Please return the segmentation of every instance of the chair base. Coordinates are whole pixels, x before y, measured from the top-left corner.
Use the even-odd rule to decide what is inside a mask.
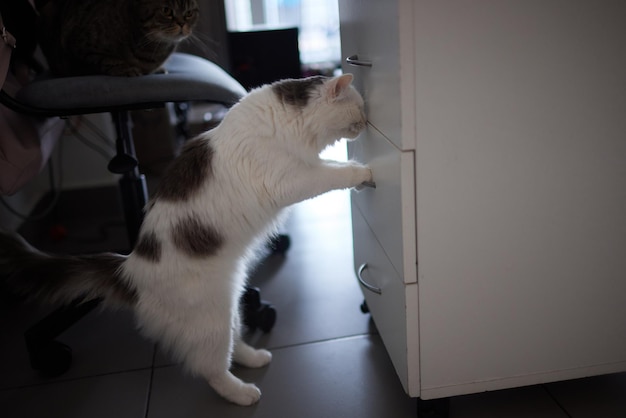
[[[72,359],[71,349],[67,346],[55,340],[58,336],[91,311],[100,303],[100,300],[93,300],[81,304],[75,303],[58,309],[26,331],[24,335],[32,369],[39,371],[44,377],[56,377],[66,372],[71,365]]]

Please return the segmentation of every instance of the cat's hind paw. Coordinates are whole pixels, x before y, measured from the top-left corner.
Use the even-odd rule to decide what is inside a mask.
[[[260,400],[261,395],[261,391],[256,385],[252,384],[245,384],[235,393],[230,394],[227,396],[225,396],[226,399],[236,404],[243,406],[248,406],[252,405],[256,403]]]
[[[270,363],[272,358],[272,354],[268,350],[262,349],[253,349],[249,350],[241,350],[235,353],[234,360],[237,363],[243,366],[251,368],[258,368],[263,367]]]
[[[245,383],[228,372],[224,379],[214,380],[210,380],[209,383],[217,393],[227,400],[238,405],[245,406],[251,405],[259,401],[261,396],[261,391],[255,384]]]

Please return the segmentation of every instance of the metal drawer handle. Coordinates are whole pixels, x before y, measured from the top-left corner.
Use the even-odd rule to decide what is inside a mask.
[[[362,275],[363,271],[367,269],[368,267],[367,263],[365,263],[360,266],[358,270],[357,275],[359,281],[365,288],[374,293],[378,294],[382,294],[382,289],[374,286],[366,282],[362,277]]]
[[[370,61],[361,60],[359,59],[357,53],[346,58],[346,62],[350,65],[356,66],[367,67],[372,67],[372,62]]]

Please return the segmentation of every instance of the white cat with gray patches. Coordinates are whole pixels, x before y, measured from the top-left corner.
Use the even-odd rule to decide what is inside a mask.
[[[110,304],[131,305],[142,333],[169,349],[192,374],[203,377],[221,396],[239,405],[251,405],[259,400],[261,392],[255,385],[242,382],[229,371],[232,361],[247,367],[263,367],[271,361],[272,355],[268,350],[253,348],[242,341],[239,301],[247,280],[247,270],[256,248],[276,233],[288,206],[332,190],[352,188],[373,182],[369,167],[353,161],[339,162],[320,159],[320,151],[341,138],[355,139],[366,124],[362,98],[352,86],[352,75],[346,74],[335,78],[317,77],[281,81],[253,90],[229,111],[220,125],[190,141],[164,175],[158,190],[148,204],[137,245],[129,256],[106,254],[87,256],[54,256],[38,252],[18,236],[5,233],[0,234],[0,275],[23,294],[65,302],[80,298],[102,297]]]

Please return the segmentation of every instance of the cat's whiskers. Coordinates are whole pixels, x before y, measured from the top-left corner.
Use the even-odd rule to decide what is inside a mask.
[[[149,32],[138,42],[136,46],[141,49],[149,47],[153,49],[154,54],[157,54],[162,45],[167,43],[164,39],[162,41],[158,35],[161,31],[155,30],[150,32]]]
[[[213,59],[217,59],[218,55],[215,48],[219,43],[206,35],[200,36],[201,34],[194,33],[181,42],[185,42],[191,45],[200,50],[204,55]],[[208,45],[209,42],[211,46]]]

